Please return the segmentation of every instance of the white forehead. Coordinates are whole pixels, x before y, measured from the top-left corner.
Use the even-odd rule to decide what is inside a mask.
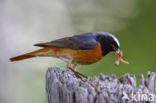
[[[119,47],[120,45],[120,44],[117,38],[113,35],[112,36],[112,37],[116,42]]]
[[[119,47],[120,45],[120,44],[117,38],[115,36],[113,37],[116,42]]]
[[[97,32],[95,33],[103,34],[103,35],[112,37],[119,47],[120,47],[120,44],[118,40],[113,34],[106,32]]]

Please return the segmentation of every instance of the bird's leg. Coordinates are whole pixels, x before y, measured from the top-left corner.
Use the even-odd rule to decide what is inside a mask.
[[[72,68],[75,72],[76,73],[81,76],[87,79],[88,77],[84,75],[79,72],[76,71],[76,68],[77,64],[74,64],[74,66]]]
[[[76,73],[76,70],[77,64],[74,64],[72,68],[72,69],[74,73],[78,78],[82,79],[78,73]]]
[[[71,66],[73,59],[69,59],[69,62],[68,60],[66,67],[67,65],[67,68],[71,70],[76,76],[77,77],[81,79],[81,77],[77,74],[73,68],[71,68]],[[76,66],[73,67],[76,68]]]
[[[69,61],[68,61],[66,66],[69,70],[71,67],[71,66],[73,59],[69,59]]]
[[[76,73],[81,76],[85,78],[89,78],[88,77],[84,75],[79,72],[76,71],[76,68],[77,64],[74,64],[74,66],[72,68],[75,72]]]
[[[67,63],[67,65],[66,65],[68,69],[69,69],[74,73],[76,77],[80,78],[81,80],[85,82],[86,81],[82,80],[81,76],[85,78],[89,78],[88,77],[76,71],[76,68],[77,64],[74,64],[72,68],[71,66],[73,59],[70,59]],[[89,82],[88,83],[94,87],[99,93],[101,93],[101,89],[96,85]],[[98,82],[97,78],[96,81]]]
[[[74,71],[74,73],[78,78],[82,78],[79,76],[85,77],[83,78],[87,78],[88,77],[76,71],[76,68],[77,64],[73,64],[75,65],[72,67],[71,66],[73,59],[70,59],[67,64],[67,68],[71,70],[73,73]]]
[[[73,67],[71,68],[76,71],[77,64],[75,63]]]

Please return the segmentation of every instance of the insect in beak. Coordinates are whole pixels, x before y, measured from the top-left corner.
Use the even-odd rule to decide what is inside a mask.
[[[112,43],[111,45],[114,50],[115,50],[115,54],[116,58],[114,65],[117,65],[115,66],[119,65],[120,61],[121,62],[124,64],[128,64],[130,63],[122,59],[123,54],[121,50],[120,52],[120,49],[115,47]]]
[[[120,62],[124,64],[128,64],[130,63],[122,59],[123,54],[122,51],[118,50],[116,51],[115,52],[116,59],[114,65],[117,65],[115,66],[119,65]]]

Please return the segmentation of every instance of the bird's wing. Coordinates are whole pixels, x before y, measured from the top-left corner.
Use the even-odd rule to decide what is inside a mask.
[[[96,47],[97,43],[96,39],[91,35],[76,35],[72,37],[67,37],[55,40],[50,42],[44,43],[35,44],[34,46],[47,47],[53,47],[64,48],[68,48],[78,50],[83,50],[92,49]]]

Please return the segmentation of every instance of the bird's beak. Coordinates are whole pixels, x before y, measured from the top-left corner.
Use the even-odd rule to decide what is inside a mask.
[[[115,49],[115,53],[120,53],[120,49],[118,48],[119,49]]]

